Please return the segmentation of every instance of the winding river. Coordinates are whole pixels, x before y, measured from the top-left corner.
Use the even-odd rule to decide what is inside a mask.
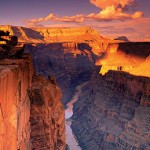
[[[82,87],[88,83],[86,81],[85,83],[81,83],[83,84],[77,86],[76,89],[76,91],[72,99],[68,104],[67,102],[67,109],[65,110],[66,126],[66,142],[70,149],[71,150],[81,150],[81,149],[77,142],[75,138],[75,135],[74,135],[70,126],[71,126],[71,121],[70,117],[71,118],[73,114],[73,105],[78,99],[81,94],[82,90]]]

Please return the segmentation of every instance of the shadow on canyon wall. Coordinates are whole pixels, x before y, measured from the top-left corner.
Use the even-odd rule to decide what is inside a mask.
[[[149,56],[150,52],[150,42],[126,42],[124,43],[119,43],[118,51],[121,51],[125,53],[126,54],[136,56],[145,58]]]
[[[150,140],[149,135],[150,129],[149,125],[150,121],[150,115],[149,117],[150,109],[150,78],[140,76],[136,76],[120,71],[110,71],[103,76],[97,74],[93,75],[92,80],[82,89],[82,93],[79,99],[76,103],[74,107],[72,128],[76,136],[80,146],[85,150],[104,150],[108,149],[114,150],[119,149],[129,150],[127,149],[145,150],[150,148]]]
[[[63,96],[62,100],[65,105],[69,100],[74,92],[76,85],[77,85],[82,82],[86,81],[90,79],[92,74],[96,67],[95,64],[96,55],[91,51],[91,47],[88,44],[84,43],[51,43],[47,44],[35,44],[37,45],[31,44],[27,44],[25,50],[26,53],[28,53],[32,54],[33,58],[33,64],[35,69],[35,73],[38,74],[43,75],[47,77],[50,75],[52,75],[56,76],[58,84],[60,85],[63,95]]]

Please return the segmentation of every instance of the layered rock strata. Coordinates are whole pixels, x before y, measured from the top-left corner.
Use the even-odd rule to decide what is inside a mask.
[[[81,147],[86,150],[103,150],[112,149],[125,150],[132,149],[145,150],[150,149],[150,137],[149,120],[150,104],[149,100],[150,94],[150,82],[148,77],[150,77],[149,65],[150,61],[150,47],[149,43],[130,43],[132,42],[121,43],[108,40],[103,38],[90,28],[27,28],[21,27],[3,26],[2,28],[6,31],[10,31],[11,35],[16,35],[19,37],[19,41],[24,43],[28,42],[33,44],[27,44],[26,48],[26,52],[31,53],[33,57],[34,68],[36,73],[44,76],[55,75],[58,79],[58,83],[63,91],[63,103],[66,104],[70,99],[74,91],[76,85],[81,82],[89,80],[93,74],[92,80],[83,88],[83,92],[78,102],[75,104],[72,127]],[[57,86],[40,77],[36,77],[33,85],[29,91],[33,112],[32,111],[31,123],[33,131],[31,131],[33,147],[34,149],[40,148],[44,145],[44,149],[49,148],[63,148],[64,140],[62,133],[63,132],[59,127],[61,121],[57,121],[52,117],[55,115],[50,111],[54,109],[49,103],[52,99],[48,99],[50,93],[49,88],[55,92]],[[96,70],[95,63],[102,66],[100,72],[105,76],[98,75],[97,71],[94,75],[94,72]],[[57,129],[54,132],[48,124],[52,124],[52,128]],[[41,130],[42,132],[37,134],[37,130]],[[61,135],[59,139],[56,134]],[[45,89],[43,86],[41,82],[44,83]],[[54,113],[58,114],[55,109]],[[109,71],[111,70],[119,70],[117,71]],[[61,107],[61,103],[57,104]],[[48,116],[48,111],[51,114]],[[57,94],[60,95],[59,90]],[[35,119],[38,118],[39,122]],[[56,138],[51,137],[52,135]],[[124,71],[129,73],[122,72]]]
[[[30,148],[30,125],[29,121],[30,115],[30,102],[28,97],[27,90],[31,84],[32,76],[33,74],[32,61],[31,57],[23,55],[23,59],[16,60],[18,59],[8,59],[0,60],[0,149],[3,150],[10,150],[8,149],[15,150],[19,149],[22,150],[29,150]]]
[[[95,69],[95,62],[96,56],[92,51],[90,46],[86,43],[76,43],[72,42],[70,43],[59,43],[39,44],[28,44],[27,43],[25,52],[32,54],[33,58],[33,62],[36,74],[38,74],[43,75],[47,77],[49,75],[55,75],[57,78],[59,86],[60,85],[63,95],[62,101],[65,104],[69,101],[74,91],[76,85],[83,81],[89,80]]]
[[[103,40],[104,38],[98,34],[98,32],[94,30],[90,27],[86,27],[68,28],[59,27],[53,28],[53,27],[35,28],[27,28],[19,26],[9,26],[3,25],[5,26],[0,26],[0,29],[4,31],[9,31],[10,33],[10,35],[14,35],[18,36],[19,40],[19,42],[37,43],[48,42],[48,43],[53,42],[70,42],[77,41],[84,42],[82,41],[90,42],[91,39],[92,41],[92,42],[100,40]]]
[[[65,150],[65,145],[66,147],[65,140],[65,127],[64,108],[61,102],[61,99],[62,95],[60,89],[57,84],[49,80],[48,80],[44,77],[38,76],[34,76],[32,85],[29,89],[28,91],[31,103],[31,114],[30,118],[31,126],[31,137],[32,149],[45,150],[49,150],[47,149],[54,150]]]
[[[31,56],[23,54],[22,59],[6,59],[0,60],[0,150],[17,150],[46,149],[53,149],[64,150],[66,145],[65,142],[65,125],[64,110],[63,106],[61,102],[61,92],[56,82],[52,76],[49,81],[44,78],[40,77],[34,77],[33,82],[32,81],[33,71],[33,67],[32,60]]]
[[[124,72],[113,71],[109,71],[105,76],[99,75],[93,76],[93,80],[87,85],[83,88],[83,92],[79,99],[76,103],[74,107],[73,120],[72,124],[72,128],[78,140],[81,147],[85,150],[104,150],[108,149],[115,150],[127,150],[131,149],[142,150],[146,150],[150,149],[150,126],[149,128],[150,118],[149,114],[150,112],[150,78],[134,76]]]
[[[150,49],[150,42],[128,42],[124,43],[112,43],[108,44],[108,45],[105,52],[103,53],[102,57],[98,58],[96,62],[96,65],[102,65],[102,67],[100,71],[100,73],[104,75],[106,73],[110,70],[113,70],[124,71],[134,75],[147,76],[149,76],[150,78],[150,70],[148,69],[149,65]]]

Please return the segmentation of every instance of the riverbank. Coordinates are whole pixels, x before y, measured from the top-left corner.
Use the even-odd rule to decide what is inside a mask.
[[[81,96],[82,91],[82,87],[86,85],[88,83],[86,82],[85,82],[81,84],[76,87],[76,91],[72,99],[68,104],[67,102],[67,109],[65,110],[66,126],[66,142],[70,150],[81,150],[81,147],[79,146],[75,136],[73,132],[72,131],[71,126],[72,122],[71,118],[73,114],[73,107],[74,103],[78,101],[80,94]]]

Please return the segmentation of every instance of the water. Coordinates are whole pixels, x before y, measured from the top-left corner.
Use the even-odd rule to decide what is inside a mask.
[[[72,121],[71,123],[71,119],[68,119],[72,117],[73,113],[73,105],[78,99],[81,94],[82,90],[82,87],[86,84],[88,83],[84,83],[80,85],[79,84],[76,88],[76,91],[73,98],[72,99],[69,103],[67,103],[68,108],[65,110],[66,126],[66,142],[70,149],[71,150],[81,150],[81,148],[78,144],[75,138],[75,136],[72,131],[71,126],[70,128]]]

